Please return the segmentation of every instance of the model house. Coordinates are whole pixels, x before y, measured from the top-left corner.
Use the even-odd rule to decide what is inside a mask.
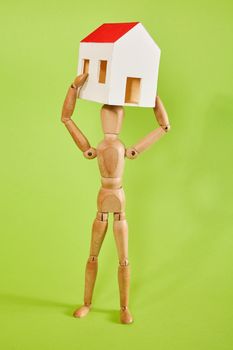
[[[136,22],[130,23],[107,23],[102,25],[86,37],[81,41],[79,51],[78,74],[87,73],[89,74],[88,78],[81,90],[79,98],[112,105],[126,105],[146,107],[154,107],[157,87],[160,53],[160,49],[145,29],[141,23]]]

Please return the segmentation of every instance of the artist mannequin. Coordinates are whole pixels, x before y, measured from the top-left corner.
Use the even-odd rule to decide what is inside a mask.
[[[157,120],[160,126],[131,148],[126,149],[123,143],[118,139],[124,115],[124,110],[122,106],[117,106],[103,105],[101,109],[101,117],[102,127],[104,134],[104,140],[100,142],[97,149],[91,147],[87,139],[76,125],[71,119],[75,106],[79,90],[85,82],[89,74],[82,74],[77,77],[69,89],[63,107],[61,119],[70,133],[75,143],[87,159],[93,159],[97,157],[101,178],[101,187],[98,195],[97,202],[98,211],[92,227],[92,236],[90,250],[90,254],[86,265],[85,278],[84,305],[74,311],[74,316],[80,318],[86,316],[90,310],[91,306],[92,298],[98,267],[98,257],[108,226],[108,214],[113,213],[114,219],[113,228],[117,249],[119,261],[118,274],[118,278],[120,297],[120,317],[121,323],[128,324],[134,322],[128,306],[129,298],[130,274],[128,258],[128,229],[127,222],[125,218],[125,202],[124,191],[122,187],[122,178],[125,158],[134,159],[142,152],[163,136],[170,128],[168,117],[164,107],[158,95],[156,99],[156,105],[153,109]]]

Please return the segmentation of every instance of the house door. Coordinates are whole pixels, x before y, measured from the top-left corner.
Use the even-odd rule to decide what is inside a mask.
[[[141,79],[139,78],[127,77],[126,83],[125,98],[125,103],[130,103],[137,104],[139,103],[140,93],[140,87]]]

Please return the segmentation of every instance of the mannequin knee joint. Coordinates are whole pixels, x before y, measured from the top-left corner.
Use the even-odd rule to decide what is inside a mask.
[[[121,221],[125,220],[125,213],[124,212],[120,212],[116,213],[115,211],[114,216],[114,221]]]
[[[106,212],[97,212],[96,219],[100,221],[108,221],[108,213]]]

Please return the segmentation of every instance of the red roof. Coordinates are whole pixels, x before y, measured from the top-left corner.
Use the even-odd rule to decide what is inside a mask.
[[[107,23],[103,24],[95,30],[82,40],[80,41],[83,42],[112,43],[116,41],[125,34],[136,25],[140,22],[131,22],[129,23]]]

